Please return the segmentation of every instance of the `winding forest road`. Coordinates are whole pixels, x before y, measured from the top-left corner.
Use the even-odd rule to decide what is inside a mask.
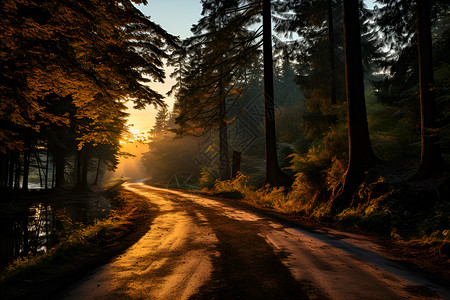
[[[147,198],[158,210],[149,230],[139,241],[110,263],[98,269],[82,282],[75,284],[64,292],[62,299],[260,299],[422,299],[439,298],[450,299],[450,290],[432,283],[418,274],[412,273],[384,256],[382,248],[364,237],[335,231],[307,230],[288,226],[234,201],[228,202],[182,192],[150,187],[142,183],[128,183],[125,188]]]

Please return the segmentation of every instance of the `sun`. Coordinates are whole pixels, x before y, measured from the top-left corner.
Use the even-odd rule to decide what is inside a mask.
[[[134,125],[129,125],[126,132],[124,133],[121,141],[119,142],[122,144],[126,144],[145,141],[145,134],[138,129],[134,127],[132,126]]]

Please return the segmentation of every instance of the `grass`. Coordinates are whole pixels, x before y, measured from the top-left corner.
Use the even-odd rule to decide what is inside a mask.
[[[215,185],[209,192],[215,195],[227,196],[231,194],[236,199],[242,199],[247,202],[261,207],[270,208],[282,213],[289,214],[295,213],[297,214],[302,213],[315,216],[318,218],[324,218],[328,217],[330,211],[328,205],[314,201],[309,201],[315,197],[315,191],[306,188],[304,184],[299,184],[300,179],[298,177],[294,184],[294,189],[287,193],[284,188],[275,188],[267,186],[258,189],[248,184],[248,177],[239,172],[235,179],[223,181],[216,181]]]
[[[414,184],[399,183],[395,184],[388,183],[374,171],[374,175],[367,176],[368,180],[362,184],[354,197],[354,204],[340,211],[331,211],[330,201],[326,201],[327,191],[327,186],[323,187],[326,191],[321,191],[317,186],[317,182],[311,182],[306,174],[298,173],[291,191],[286,192],[283,188],[276,188],[267,186],[258,189],[249,185],[247,176],[240,174],[233,180],[217,181],[209,193],[226,196],[230,194],[251,204],[262,207],[269,208],[281,213],[299,215],[320,221],[325,221],[347,229],[375,233],[387,237],[400,244],[418,244],[436,246],[445,243],[450,243],[450,202],[436,200],[434,204],[428,197],[429,193],[428,189],[411,191]],[[339,162],[334,162],[328,173],[324,175],[328,182],[328,189],[331,189],[342,170],[336,171],[336,168],[340,169]]]
[[[73,222],[68,218],[63,219],[64,228],[61,234],[63,237],[58,244],[43,254],[31,255],[17,259],[6,268],[2,274],[1,280],[5,280],[19,276],[25,276],[41,270],[47,269],[49,265],[59,262],[79,251],[84,251],[91,241],[99,234],[122,226],[128,215],[120,215],[115,210],[110,216],[104,219],[98,219],[91,225],[85,225],[81,223]]]
[[[96,220],[91,224],[87,225],[73,221],[66,217],[61,217],[60,220],[63,224],[59,242],[46,253],[31,255],[18,259],[5,268],[0,275],[0,289],[2,293],[2,299],[26,298],[36,293],[41,297],[41,293],[52,295],[52,290],[57,289],[55,282],[61,281],[65,282],[70,281],[69,277],[80,277],[91,269],[105,262],[110,258],[118,254],[140,237],[135,231],[139,230],[135,223],[142,222],[149,218],[147,201],[139,196],[125,190],[118,190],[121,183],[117,182],[110,186],[115,191],[111,201],[115,208],[108,217]],[[41,282],[49,284],[44,286]]]

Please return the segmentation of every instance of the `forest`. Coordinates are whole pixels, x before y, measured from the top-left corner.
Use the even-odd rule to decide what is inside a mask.
[[[243,199],[258,206],[267,207],[283,212],[304,215],[321,220],[332,220],[364,230],[376,231],[399,238],[412,237],[435,241],[448,240],[450,198],[448,166],[450,139],[449,124],[449,4],[444,1],[377,1],[371,10],[361,1],[312,0],[308,1],[203,1],[202,18],[192,28],[193,36],[183,41],[168,61],[175,69],[172,76],[178,80],[172,90],[177,100],[172,112],[163,106],[158,112],[155,125],[150,134],[149,150],[142,158],[152,184],[187,189],[203,189],[209,193]]]
[[[182,41],[152,21],[136,7],[146,0],[101,1],[3,0],[0,6],[0,202],[14,201],[33,189],[29,181],[39,182],[40,188],[68,193],[87,190],[94,185],[101,185],[104,174],[115,170],[121,158],[131,156],[121,150],[121,142],[132,135],[127,124],[127,102],[137,109],[158,109],[156,121],[147,138],[148,151],[140,157],[148,175],[147,183],[163,187],[199,190],[226,197],[238,198],[260,206],[323,220],[332,220],[364,230],[380,231],[394,238],[417,237],[440,242],[449,240],[450,220],[450,3],[445,0],[377,0],[373,8],[358,0],[202,0],[202,18],[192,26],[192,36]],[[169,93],[177,99],[173,107],[165,104],[165,96],[152,88],[152,82],[163,82],[169,75],[177,81]],[[167,65],[174,70],[166,75]]]

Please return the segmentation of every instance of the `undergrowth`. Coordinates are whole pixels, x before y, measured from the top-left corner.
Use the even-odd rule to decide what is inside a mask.
[[[306,182],[300,184],[304,178],[300,175],[297,175],[293,190],[287,193],[283,187],[273,187],[267,186],[258,189],[252,186],[248,185],[248,177],[239,172],[234,180],[218,181],[217,180],[211,192],[216,195],[222,195],[226,196],[229,193],[239,194],[241,198],[248,202],[256,205],[262,207],[270,208],[280,212],[288,214],[295,213],[302,213],[320,218],[327,218],[330,214],[330,209],[328,204],[317,201],[309,201],[314,198],[318,193]]]
[[[373,232],[390,237],[398,243],[437,245],[443,243],[450,242],[450,202],[436,200],[432,204],[426,193],[419,197],[420,191],[405,192],[411,190],[411,186],[404,186],[386,183],[384,179],[375,172],[368,174],[366,181],[360,186],[354,197],[353,205],[341,211],[332,211],[329,199],[330,192],[337,184],[344,171],[343,163],[335,159],[329,169],[322,174],[315,172],[298,172],[291,190],[287,192],[284,188],[268,187],[256,188],[248,184],[248,177],[240,173],[233,180],[217,181],[211,190],[214,194],[227,196],[227,193],[239,194],[243,200],[257,206],[269,208],[285,214],[297,214],[321,221],[331,222],[345,228],[369,232]],[[317,177],[323,178],[324,184],[320,185]],[[424,207],[424,203],[429,203],[429,208]]]
[[[55,263],[62,263],[80,253],[85,253],[98,237],[102,236],[121,227],[128,222],[137,208],[135,205],[131,204],[130,195],[124,192],[119,192],[113,200],[116,209],[111,211],[108,217],[101,219],[97,219],[91,224],[85,224],[73,221],[68,217],[64,215],[56,216],[61,225],[59,233],[59,241],[55,246],[44,253],[33,255],[31,253],[27,256],[19,258],[6,267],[1,274],[1,280],[7,280],[19,276],[27,276],[27,274],[32,274],[37,271],[41,271],[51,267]]]

